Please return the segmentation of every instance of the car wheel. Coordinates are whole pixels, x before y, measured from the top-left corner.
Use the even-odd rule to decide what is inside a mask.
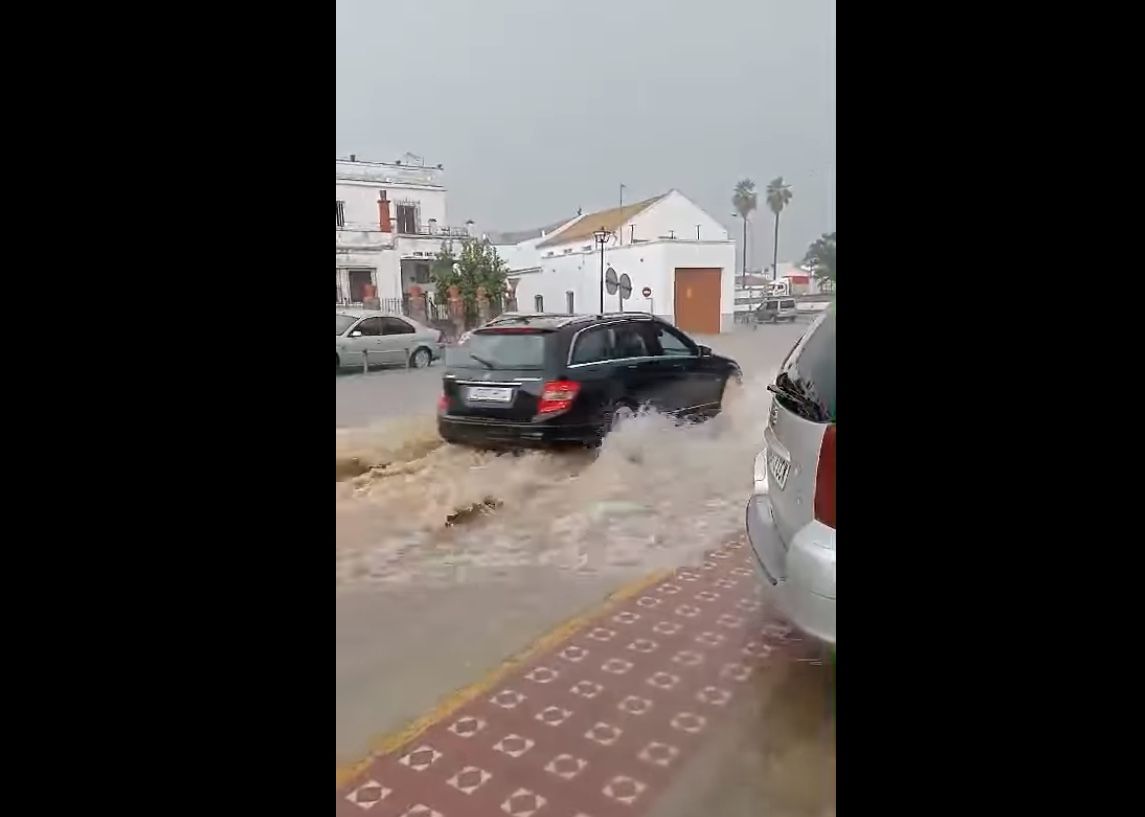
[[[635,413],[629,405],[623,404],[617,404],[612,407],[606,412],[605,419],[602,430],[604,434],[612,433],[635,416]]]
[[[630,406],[622,405],[615,409],[612,414],[611,421],[610,430],[615,430],[633,418],[635,413]]]
[[[414,351],[410,362],[411,368],[423,368],[429,366],[431,362],[431,354],[428,349],[421,347]]]

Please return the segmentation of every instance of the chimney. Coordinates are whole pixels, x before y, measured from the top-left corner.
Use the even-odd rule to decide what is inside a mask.
[[[386,233],[393,232],[389,204],[385,191],[382,191],[378,200],[379,222],[381,232]]]
[[[356,154],[350,154],[350,160],[351,162],[355,162],[356,160]]]

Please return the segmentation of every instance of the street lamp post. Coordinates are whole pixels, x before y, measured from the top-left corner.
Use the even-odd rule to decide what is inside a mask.
[[[594,237],[600,248],[600,314],[604,314],[604,277],[605,273],[604,260],[604,250],[605,244],[609,235],[608,231],[602,227],[593,232]]]

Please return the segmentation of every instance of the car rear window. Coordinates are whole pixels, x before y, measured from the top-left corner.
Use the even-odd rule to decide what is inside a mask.
[[[462,344],[454,349],[453,364],[497,369],[543,369],[546,340],[552,333],[517,329],[491,329],[475,332]]]
[[[796,346],[781,368],[779,378],[787,377],[797,390],[809,397],[821,406],[830,422],[835,422],[836,416],[836,313],[832,308],[823,317],[822,321],[812,327]]]
[[[780,307],[786,309],[795,309],[796,305],[794,300],[786,300],[781,302]]]

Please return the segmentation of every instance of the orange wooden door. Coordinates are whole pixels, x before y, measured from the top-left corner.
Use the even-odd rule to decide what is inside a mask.
[[[718,334],[720,330],[720,306],[721,272],[720,268],[676,268],[674,292],[675,296],[675,324],[684,331],[705,334]]]

